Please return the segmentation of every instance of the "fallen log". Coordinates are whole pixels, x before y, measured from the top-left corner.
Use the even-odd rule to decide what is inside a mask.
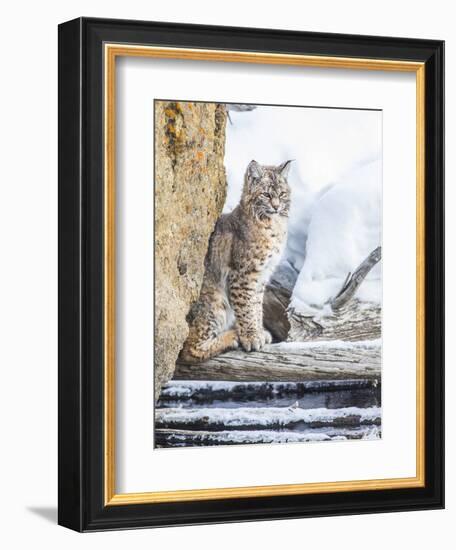
[[[363,303],[354,297],[340,309],[325,317],[316,319],[299,313],[290,307],[288,311],[289,326],[288,339],[292,341],[311,341],[315,342],[341,339],[346,341],[371,340],[380,339],[382,327],[381,309],[380,305],[375,303]]]
[[[350,392],[369,391],[374,392],[380,397],[380,384],[374,379],[361,379],[331,380],[312,380],[296,382],[243,381],[172,380],[162,387],[160,398],[161,403],[177,401],[184,403],[189,400],[201,403],[217,400],[226,401],[264,400],[286,398],[299,398],[310,395],[321,394],[325,395],[325,400],[330,395],[342,392]]]
[[[342,286],[336,295],[328,300],[326,305],[330,305],[330,313],[326,312],[323,317],[310,314],[302,314],[290,306],[291,297],[299,272],[289,263],[285,261],[281,263],[273,275],[265,290],[263,306],[263,324],[272,334],[274,341],[311,341],[344,340],[352,341],[377,339],[381,337],[381,305],[376,303],[362,302],[356,298],[356,293],[370,271],[381,260],[381,247],[377,247],[353,272],[348,274]]]
[[[315,409],[305,409],[289,407],[243,407],[234,409],[220,408],[199,408],[195,409],[175,408],[160,408],[155,411],[155,429],[193,430],[215,431],[228,430],[281,430],[286,429],[299,430],[312,428],[333,427],[356,427],[368,425],[381,425],[381,409],[377,407],[362,408],[354,407],[349,407],[338,409],[319,408]]]
[[[304,432],[289,431],[257,430],[248,431],[244,430],[203,431],[156,429],[155,434],[155,443],[157,447],[174,447],[232,445],[239,445],[265,443],[287,443],[340,440],[379,439],[382,431],[378,425],[367,426],[314,429],[309,429]]]
[[[174,376],[175,380],[271,381],[350,380],[358,379],[380,380],[381,372],[381,349],[379,341],[348,342],[301,343],[285,343],[266,346],[262,351],[249,353],[239,350],[229,352],[199,364],[192,364],[178,361]]]

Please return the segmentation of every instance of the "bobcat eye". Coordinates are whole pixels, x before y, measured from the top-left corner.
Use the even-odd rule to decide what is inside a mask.
[[[271,197],[272,196],[268,193],[263,193],[263,196],[270,199]]]
[[[281,192],[283,193],[280,193],[279,197],[281,198],[285,198],[286,197],[286,193],[285,192]]]

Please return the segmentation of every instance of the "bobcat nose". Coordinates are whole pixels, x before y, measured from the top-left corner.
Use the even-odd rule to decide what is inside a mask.
[[[271,205],[273,209],[277,211],[279,209],[280,203],[279,199],[278,198],[274,198],[272,199],[271,200]]]

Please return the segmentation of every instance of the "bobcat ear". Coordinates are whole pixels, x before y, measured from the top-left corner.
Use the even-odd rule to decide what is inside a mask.
[[[263,176],[263,172],[261,167],[259,163],[257,161],[253,160],[249,163],[249,164],[247,168],[247,176],[251,179],[259,179]]]
[[[288,175],[291,163],[292,161],[293,163],[294,159],[290,159],[292,160],[288,160],[278,166],[277,170],[282,176],[286,178]]]

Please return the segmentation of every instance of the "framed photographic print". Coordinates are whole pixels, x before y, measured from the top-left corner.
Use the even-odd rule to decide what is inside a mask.
[[[443,458],[444,274],[443,270],[444,100],[444,44],[440,41],[79,18],[59,26],[59,524],[82,531],[443,508]]]

